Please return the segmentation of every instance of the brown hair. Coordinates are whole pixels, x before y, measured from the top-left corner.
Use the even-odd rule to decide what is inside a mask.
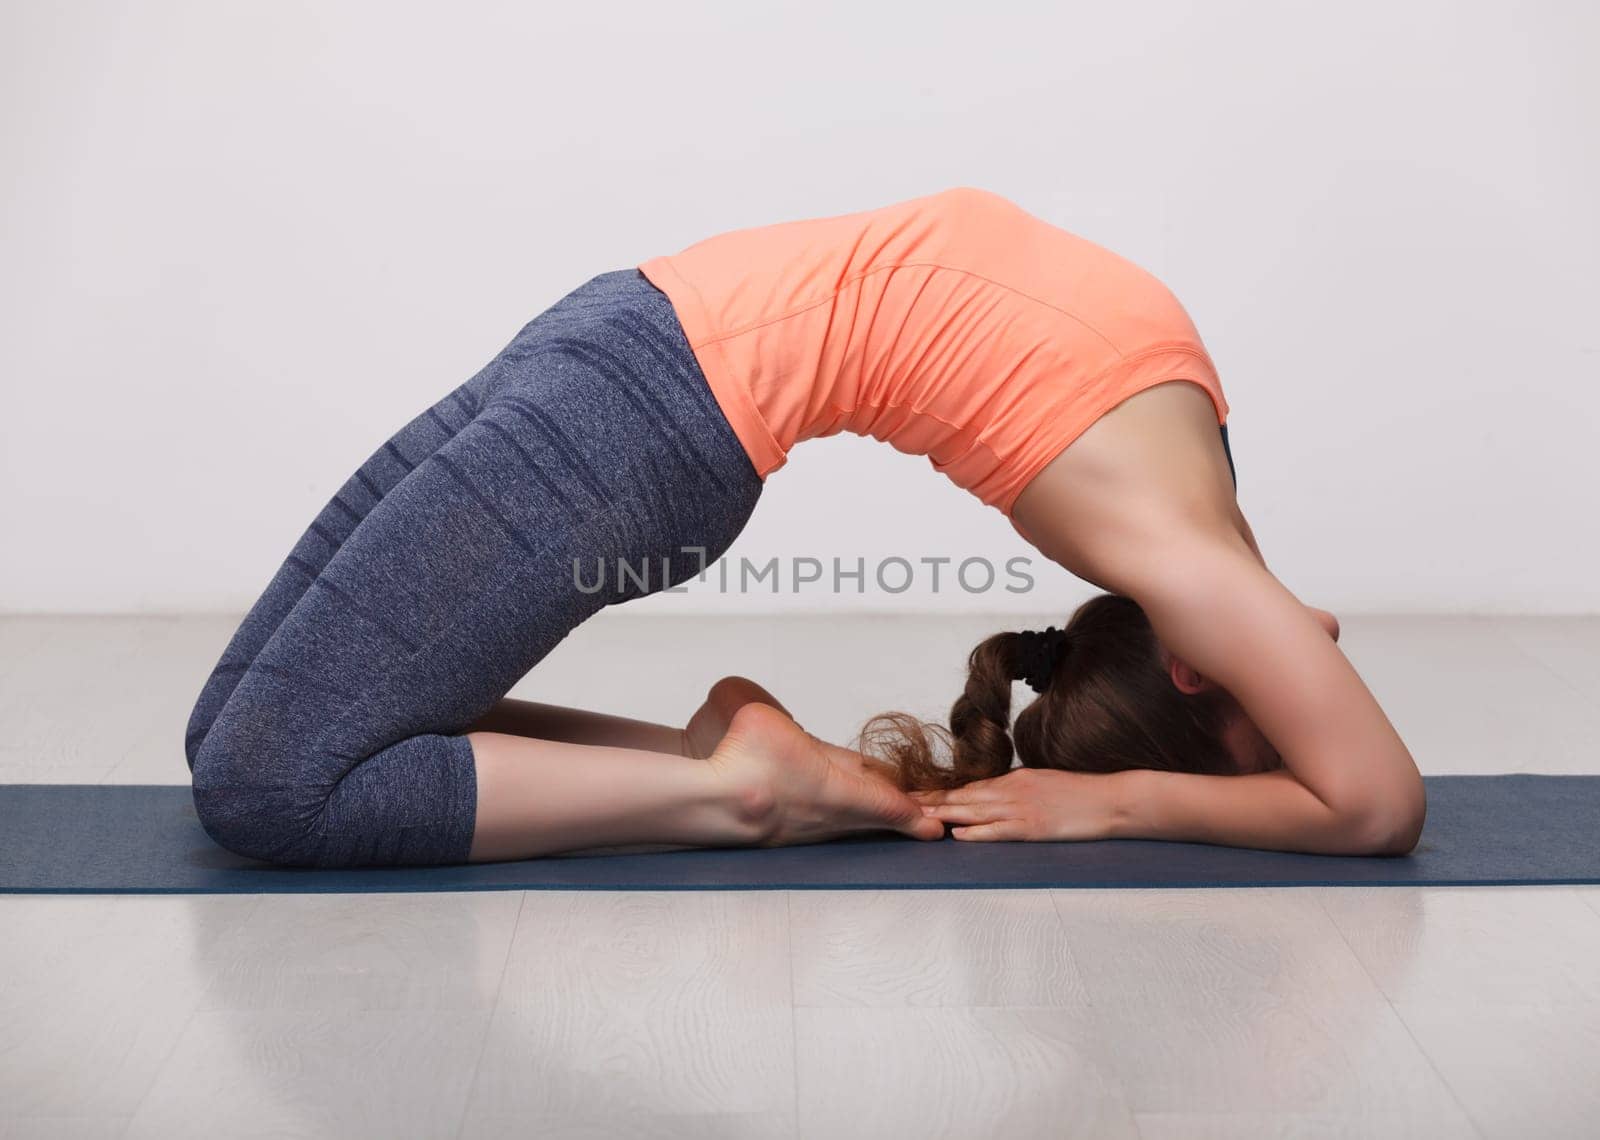
[[[1020,712],[1010,727],[1011,687],[1027,666],[1019,632],[1000,632],[979,643],[969,654],[967,684],[951,709],[948,730],[896,711],[872,718],[860,733],[860,751],[895,765],[901,790],[949,789],[1009,771],[1015,755],[1023,766],[1099,773],[1134,768],[1226,774],[1237,771],[1222,732],[1239,706],[1217,687],[1186,694],[1173,685],[1163,661],[1160,644],[1142,609],[1130,598],[1102,593],[1079,606],[1064,629],[1064,641],[1043,692]],[[951,754],[949,767],[935,761],[935,739]]]

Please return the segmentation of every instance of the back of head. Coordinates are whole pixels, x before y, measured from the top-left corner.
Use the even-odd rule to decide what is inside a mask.
[[[1102,593],[1078,607],[1062,632],[1041,649],[1039,635],[1007,631],[987,638],[970,651],[966,686],[952,707],[948,729],[925,724],[903,713],[886,713],[872,719],[861,732],[860,750],[895,764],[902,790],[946,789],[1005,773],[1016,759],[1024,766],[1099,773],[1134,768],[1229,774],[1235,767],[1222,735],[1237,706],[1218,688],[1187,694],[1172,683],[1158,640],[1141,608],[1129,598]],[[1010,722],[1012,683],[1026,677],[1042,691]],[[936,758],[936,743],[949,753],[948,767]]]

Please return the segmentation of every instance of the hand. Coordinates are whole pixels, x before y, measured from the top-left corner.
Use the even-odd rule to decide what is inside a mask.
[[[1096,774],[1021,767],[997,777],[979,780],[948,791],[911,792],[911,797],[922,804],[925,815],[953,825],[952,834],[957,840],[994,841],[1078,841],[1111,838],[1118,813],[1112,774]]]

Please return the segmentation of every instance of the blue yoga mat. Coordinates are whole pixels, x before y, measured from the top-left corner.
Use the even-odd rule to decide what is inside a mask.
[[[924,842],[886,832],[802,847],[687,850],[560,856],[514,862],[443,867],[328,870],[277,867],[240,858],[216,846],[201,829],[184,786],[0,785],[0,892],[195,893],[452,891],[510,889],[739,889],[1213,887],[1313,885],[1460,885],[1600,883],[1600,776],[1517,775],[1428,777],[1429,818],[1419,848],[1408,857],[1360,858],[1277,853],[1182,843],[1124,840],[1084,843]]]

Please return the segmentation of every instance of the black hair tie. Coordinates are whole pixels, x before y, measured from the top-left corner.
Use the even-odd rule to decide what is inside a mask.
[[[1017,678],[1025,682],[1034,692],[1042,694],[1048,687],[1052,675],[1066,641],[1066,631],[1052,626],[1042,631],[1022,631],[1017,634],[1018,639],[1016,660]]]

